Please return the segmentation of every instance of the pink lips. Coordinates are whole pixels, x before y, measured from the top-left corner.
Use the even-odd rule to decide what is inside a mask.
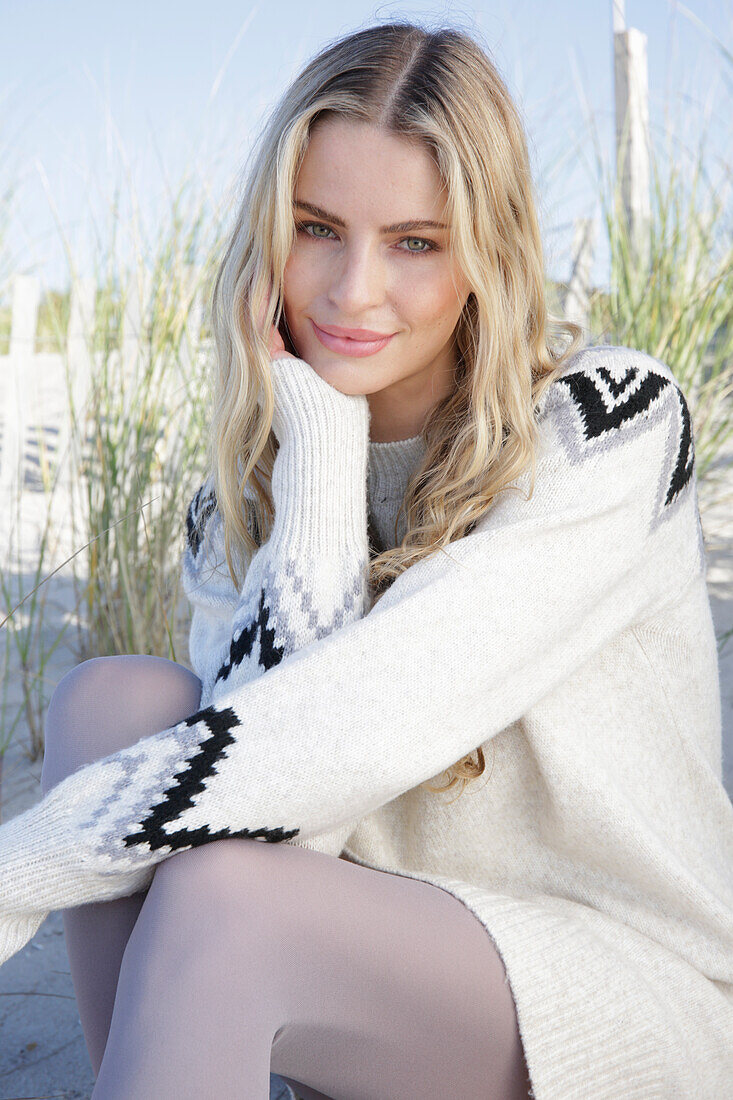
[[[331,331],[321,329],[311,318],[311,323],[319,340],[325,347],[338,353],[355,357],[366,357],[381,351],[389,342],[394,334],[383,336],[370,330],[338,329],[331,327]],[[351,333],[355,336],[347,335]]]

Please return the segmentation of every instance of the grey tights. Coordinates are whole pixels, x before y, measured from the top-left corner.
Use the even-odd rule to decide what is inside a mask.
[[[96,1081],[92,1100],[268,1100],[271,1073],[277,1073],[304,1100],[525,1100],[531,1094],[514,1004],[500,956],[483,926],[458,899],[429,883],[367,868],[329,855],[287,845],[232,838],[178,853],[159,864],[147,892],[63,911],[65,935],[79,1013]],[[43,793],[79,767],[178,722],[199,708],[200,680],[186,668],[162,657],[134,655],[96,658],[73,668],[58,684],[46,713]]]

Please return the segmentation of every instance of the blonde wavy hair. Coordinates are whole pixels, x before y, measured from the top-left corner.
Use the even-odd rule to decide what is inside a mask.
[[[369,568],[369,583],[375,602],[399,573],[469,532],[500,491],[531,465],[533,490],[538,436],[534,405],[583,340],[579,325],[550,316],[547,308],[544,263],[525,136],[519,113],[487,52],[464,31],[442,27],[432,31],[408,21],[375,25],[334,41],[309,62],[282,96],[256,141],[238,215],[215,279],[211,309],[216,358],[208,463],[225,534],[226,561],[234,584],[240,589],[237,561],[244,568],[269,533],[274,515],[270,480],[278,443],[271,429],[273,406],[268,333],[283,317],[283,270],[296,237],[292,203],[297,176],[315,122],[335,115],[422,142],[436,163],[446,190],[451,245],[472,289],[454,333],[457,361],[454,392],[436,404],[424,424],[425,458],[410,480],[402,505],[408,527],[400,545],[373,556]],[[482,775],[486,765],[481,747],[448,769],[446,785],[427,789],[440,793]],[[550,330],[571,340],[563,349],[550,347]]]

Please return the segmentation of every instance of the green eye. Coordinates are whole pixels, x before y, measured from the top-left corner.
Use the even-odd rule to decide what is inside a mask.
[[[328,233],[332,232],[329,227],[321,223],[305,222],[296,223],[296,228],[301,231],[320,229],[324,229]],[[309,237],[315,234],[308,233]]]

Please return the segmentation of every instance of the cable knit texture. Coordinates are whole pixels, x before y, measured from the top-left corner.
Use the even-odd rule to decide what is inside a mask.
[[[150,884],[156,864],[177,852],[229,836],[316,848],[370,867],[430,882],[460,898],[481,921],[501,953],[514,996],[535,1100],[721,1100],[733,1079],[733,809],[722,785],[720,686],[697,495],[691,422],[685,398],[666,364],[634,349],[604,346],[576,352],[535,407],[541,435],[533,494],[526,470],[464,538],[408,568],[373,605],[366,584],[371,526],[385,545],[395,545],[394,521],[411,473],[424,453],[422,439],[371,444],[367,398],[339,394],[301,360],[273,360],[278,451],[273,472],[274,524],[270,538],[257,550],[238,594],[225,567],[221,522],[211,484],[202,484],[189,506],[181,570],[192,609],[189,659],[203,683],[199,710],[181,722],[69,775],[36,805],[0,827],[0,963],[26,944],[48,911],[135,893]],[[461,795],[431,793],[422,785],[482,745],[487,771]]]

